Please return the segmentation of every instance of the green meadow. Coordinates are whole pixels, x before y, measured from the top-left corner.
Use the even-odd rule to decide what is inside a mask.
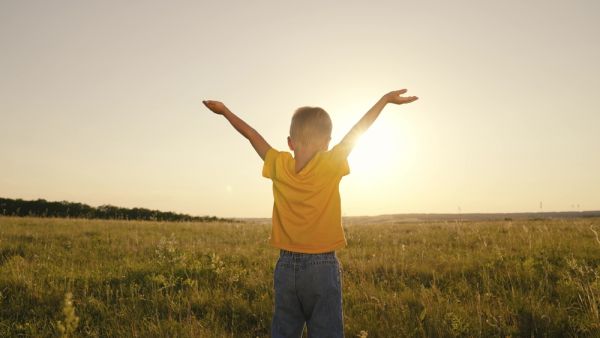
[[[273,306],[272,275],[278,252],[266,244],[270,229],[268,224],[238,223],[164,222],[0,217],[0,336],[165,337],[268,337]],[[346,337],[600,337],[600,241],[595,232],[600,232],[600,218],[560,219],[380,224],[358,224],[345,227],[349,247],[337,252],[343,268],[343,295]]]

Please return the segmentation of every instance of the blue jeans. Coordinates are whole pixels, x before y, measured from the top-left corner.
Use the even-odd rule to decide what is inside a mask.
[[[274,273],[275,307],[272,323],[271,333],[272,337],[292,337],[297,338],[301,336],[305,323],[306,323],[309,338],[317,338],[344,337],[343,326],[342,304],[341,271],[339,262],[334,252],[314,254],[299,253],[281,250]]]

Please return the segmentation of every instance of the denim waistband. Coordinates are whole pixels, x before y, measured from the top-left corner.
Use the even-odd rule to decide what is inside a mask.
[[[282,249],[280,251],[280,257],[302,257],[321,258],[336,257],[335,252],[335,251],[320,253],[312,254],[314,253],[308,253],[294,252]]]

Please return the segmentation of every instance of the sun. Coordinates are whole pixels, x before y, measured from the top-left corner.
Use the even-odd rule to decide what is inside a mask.
[[[367,175],[372,178],[380,175],[374,173],[383,174],[390,171],[399,166],[404,159],[405,147],[403,142],[404,138],[399,127],[391,124],[381,123],[376,123],[383,121],[378,121],[359,138],[353,150],[348,159],[352,173],[356,175]]]

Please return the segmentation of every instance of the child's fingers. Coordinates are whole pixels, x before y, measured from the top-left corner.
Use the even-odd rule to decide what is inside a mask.
[[[215,106],[215,103],[217,102],[210,100],[204,100],[203,103],[206,107],[212,110]]]
[[[394,96],[397,96],[403,94],[407,92],[407,89],[402,89],[400,90],[396,90],[389,93],[390,94]]]

